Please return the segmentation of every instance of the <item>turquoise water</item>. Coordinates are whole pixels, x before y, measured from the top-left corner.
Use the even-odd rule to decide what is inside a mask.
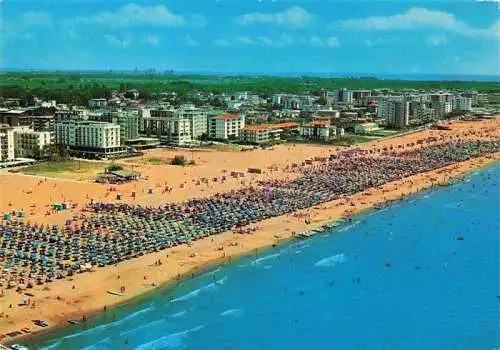
[[[363,214],[343,226],[305,241],[292,242],[207,272],[174,288],[158,292],[150,298],[94,318],[86,325],[66,329],[37,340],[31,347],[49,349],[380,349],[493,349],[500,345],[499,276],[499,186],[500,163],[469,176],[459,184],[426,192],[384,209]]]

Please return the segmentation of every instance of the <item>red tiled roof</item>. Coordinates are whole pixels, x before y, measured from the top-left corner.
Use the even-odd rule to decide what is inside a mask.
[[[253,131],[257,131],[271,129],[278,129],[295,128],[299,127],[299,123],[278,123],[274,124],[263,124],[247,125],[244,129],[244,130]]]
[[[329,121],[321,120],[314,120],[306,124],[306,126],[330,126],[330,122]]]
[[[231,120],[238,119],[239,117],[238,115],[232,114],[224,114],[222,115],[216,116],[215,118],[219,120]]]

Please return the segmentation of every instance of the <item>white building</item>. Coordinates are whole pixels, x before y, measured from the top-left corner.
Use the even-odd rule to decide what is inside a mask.
[[[452,102],[432,101],[431,104],[431,108],[434,109],[436,117],[441,118],[447,115],[452,112]]]
[[[88,102],[88,106],[91,108],[103,108],[107,106],[107,100],[104,98],[93,98],[95,99],[90,99]]]
[[[84,120],[87,120],[88,118],[88,109],[80,107],[73,106],[72,110],[71,111],[71,116]]]
[[[347,89],[346,88],[342,88],[334,91],[333,96],[333,101],[347,104],[351,104],[353,99],[353,93]]]
[[[41,155],[42,150],[48,146],[52,143],[52,137],[51,132],[45,131],[35,131],[28,127],[15,127],[13,131],[14,133],[14,149],[16,158],[35,158]]]
[[[385,99],[387,100],[380,101],[378,105],[377,115],[380,117],[385,118],[388,126],[396,128],[403,128],[409,125],[409,102],[404,99]]]
[[[455,111],[470,111],[472,108],[472,98],[468,97],[456,96],[453,98],[452,105],[452,110]]]
[[[241,131],[245,126],[245,119],[244,115],[225,114],[223,115],[215,116],[209,120],[208,136],[213,139],[218,139],[239,138]]]
[[[336,136],[336,127],[331,125],[328,121],[313,121],[306,124],[300,126],[300,130],[299,131],[301,136],[308,139],[313,139],[327,141],[332,137]]]
[[[243,104],[240,100],[231,100],[227,102],[227,108],[230,110],[239,110]]]
[[[380,129],[377,124],[372,122],[367,122],[369,123],[365,123],[355,124],[354,126],[354,130],[355,134],[369,134],[380,130]]]
[[[7,125],[0,125],[0,162],[7,162],[15,160],[15,150],[14,133],[14,129]]]
[[[453,94],[449,93],[445,93],[440,92],[440,93],[429,94],[430,100],[432,102],[449,102],[451,103],[453,98]]]
[[[282,95],[280,94],[276,94],[272,95],[272,104],[275,105],[281,105],[282,101]]]
[[[203,110],[197,108],[192,105],[184,105],[177,109],[173,107],[145,110],[141,110],[141,117],[139,129],[139,133],[148,137],[158,137],[162,142],[179,146],[191,143],[203,135],[208,135],[208,130],[207,113]]]
[[[95,121],[90,121],[70,119],[58,120],[55,125],[55,139],[57,144],[67,146],[71,153],[82,156],[95,157],[113,157],[125,153],[125,148],[120,146],[120,126],[112,123]]]

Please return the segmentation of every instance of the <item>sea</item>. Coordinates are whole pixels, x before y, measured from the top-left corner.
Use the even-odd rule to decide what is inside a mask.
[[[306,240],[289,242],[205,271],[195,278],[188,278],[175,287],[166,287],[133,302],[92,318],[84,325],[72,326],[47,334],[26,345],[33,349],[89,350],[108,349],[353,349],[481,349],[492,350],[500,347],[500,298],[499,271],[500,195],[499,190],[500,162],[486,168],[471,173],[462,181],[451,186],[432,189],[391,204],[379,210],[367,211],[337,227]]]

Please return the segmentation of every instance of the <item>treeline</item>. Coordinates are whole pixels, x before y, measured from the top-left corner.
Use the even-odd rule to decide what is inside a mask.
[[[6,98],[20,98],[24,104],[29,104],[34,96],[46,99],[54,99],[60,103],[85,104],[92,98],[107,98],[111,96],[112,91],[125,91],[129,89],[138,89],[141,98],[150,98],[160,92],[176,92],[178,97],[177,101],[184,101],[191,91],[210,92],[216,94],[240,91],[248,91],[262,95],[269,96],[275,93],[317,93],[322,90],[332,90],[341,87],[351,89],[390,89],[394,90],[409,89],[436,90],[474,90],[491,93],[500,92],[500,84],[493,82],[438,81],[381,80],[373,78],[337,78],[298,77],[246,76],[171,75],[150,75],[115,73],[70,73],[66,72],[54,73],[37,73],[19,72],[0,74],[0,96]]]

